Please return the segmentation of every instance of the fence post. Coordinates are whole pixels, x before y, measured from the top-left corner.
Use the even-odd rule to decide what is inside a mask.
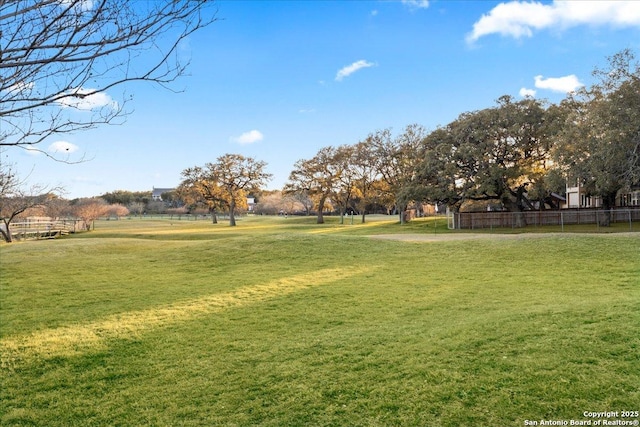
[[[563,216],[563,212],[560,212],[561,231],[564,232],[564,225]]]
[[[613,225],[610,223],[615,223],[616,221],[615,212],[613,208],[611,210],[610,208],[609,214],[610,222],[609,226]]]

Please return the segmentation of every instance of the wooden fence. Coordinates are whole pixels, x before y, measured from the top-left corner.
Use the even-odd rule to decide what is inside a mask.
[[[578,209],[564,209],[555,211],[493,212],[448,212],[449,229],[476,229],[499,228],[516,228],[524,226],[561,226],[577,224],[591,224],[598,225],[603,216],[611,213],[611,223],[628,223],[631,229],[633,222],[640,222],[640,209],[614,209],[608,212],[601,209],[592,210]]]

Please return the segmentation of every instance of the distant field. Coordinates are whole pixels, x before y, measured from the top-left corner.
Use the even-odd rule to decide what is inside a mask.
[[[326,225],[314,225],[314,218],[242,218],[234,229],[224,222],[136,219],[97,222],[95,231],[52,240],[0,245],[0,425],[5,426],[468,426],[524,426],[526,420],[585,420],[584,411],[640,411],[640,233],[548,233],[544,228],[506,238],[495,230],[481,234],[450,232],[443,219],[422,219],[400,227],[395,218],[373,217],[365,224],[328,218]]]

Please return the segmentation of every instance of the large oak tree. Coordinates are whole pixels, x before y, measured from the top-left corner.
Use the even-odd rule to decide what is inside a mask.
[[[419,162],[418,152],[426,133],[425,128],[417,124],[407,125],[403,132],[394,138],[390,129],[379,130],[369,135],[365,141],[370,151],[376,160],[376,167],[379,179],[373,184],[371,189],[377,191],[376,198],[380,200],[388,200],[395,208],[399,215],[400,222],[404,223],[405,219],[404,212],[410,202],[422,198],[415,190],[416,167]]]
[[[183,173],[184,180],[181,186],[200,195],[202,199],[208,202],[210,207],[221,205],[227,208],[229,213],[230,226],[236,225],[235,213],[237,208],[245,204],[247,195],[253,191],[257,191],[271,179],[272,175],[265,171],[267,163],[237,154],[226,154],[217,158],[216,162],[208,163],[203,167],[187,168]]]
[[[572,184],[580,184],[591,195],[601,197],[603,207],[608,213],[615,205],[616,196],[620,190],[630,190],[640,185],[640,65],[630,50],[625,50],[609,58],[608,65],[606,69],[596,69],[594,74],[599,80],[589,88],[584,88],[564,102],[562,106],[568,113],[555,155],[565,174]],[[601,225],[610,225],[610,214],[601,216]]]
[[[418,181],[425,189],[426,197],[432,201],[447,202],[450,206],[459,207],[464,201],[493,201],[509,211],[518,212],[534,208],[536,201],[538,207],[543,207],[547,195],[540,192],[546,187],[542,184],[551,169],[550,154],[558,128],[556,110],[546,108],[542,102],[532,99],[526,99],[515,102],[507,95],[499,99],[496,107],[462,114],[455,121],[429,135],[422,146],[422,161],[417,171]]]
[[[301,193],[306,194],[314,200],[317,214],[317,223],[320,224],[324,223],[323,213],[326,205],[330,198],[335,192],[340,180],[341,175],[344,170],[344,163],[336,161],[339,156],[339,150],[331,146],[321,148],[313,158],[299,160],[295,163],[294,168],[289,175],[289,179],[285,187],[285,192],[290,194]]]

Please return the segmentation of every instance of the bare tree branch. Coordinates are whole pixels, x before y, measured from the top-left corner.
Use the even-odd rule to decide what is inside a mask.
[[[11,223],[18,217],[30,209],[39,206],[44,206],[52,200],[58,194],[62,192],[62,188],[52,188],[38,184],[27,186],[27,178],[20,178],[11,165],[0,163],[0,235],[6,243],[11,243],[13,239],[11,229]]]
[[[211,3],[201,0],[134,2],[126,0],[64,0],[9,0],[0,2],[0,146],[34,146],[53,135],[94,128],[100,125],[122,123],[130,111],[125,107],[130,99],[124,96],[116,102],[105,92],[128,83],[142,81],[155,83],[165,87],[184,74],[189,61],[179,55],[180,45],[194,32],[216,21],[216,11],[207,6]]]

